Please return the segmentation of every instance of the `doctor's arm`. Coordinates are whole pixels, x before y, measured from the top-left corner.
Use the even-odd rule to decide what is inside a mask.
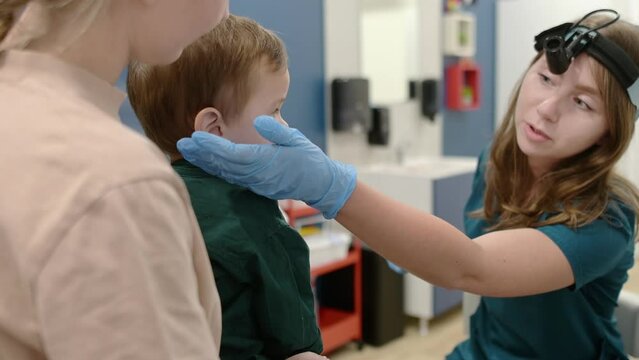
[[[179,140],[178,147],[187,160],[214,175],[222,177],[233,183],[250,188],[254,192],[273,199],[299,199],[321,211],[326,218],[335,218],[357,236],[386,258],[427,281],[443,287],[460,289],[477,294],[493,296],[519,296],[545,292],[569,286],[575,282],[572,268],[560,248],[539,230],[523,229],[492,232],[473,241],[451,225],[433,215],[417,210],[383,195],[358,181],[354,167],[331,159],[295,129],[287,128],[268,117],[258,117],[254,124],[259,133],[273,143],[268,145],[235,144],[210,134],[196,133],[190,138]]]
[[[520,296],[542,293],[570,286],[574,283],[574,276],[570,265],[560,248],[541,231],[533,229],[520,229],[496,231],[472,240],[452,225],[435,216],[406,205],[376,191],[359,181],[354,191],[337,215],[336,220],[386,258],[421,278],[442,287],[459,289],[476,294],[499,297]]]

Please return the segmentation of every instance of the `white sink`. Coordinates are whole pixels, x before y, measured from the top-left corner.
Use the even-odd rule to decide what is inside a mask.
[[[438,178],[452,176],[470,171],[474,171],[477,159],[470,157],[451,157],[430,157],[410,158],[401,164],[397,163],[383,163],[364,166],[358,168],[358,172],[369,174],[380,174],[404,176],[414,176],[430,178]]]

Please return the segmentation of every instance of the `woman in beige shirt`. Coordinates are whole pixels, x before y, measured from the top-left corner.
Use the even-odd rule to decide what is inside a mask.
[[[53,359],[76,360],[103,359],[217,359],[221,329],[219,299],[201,237],[184,187],[155,146],[126,128],[119,122],[118,109],[124,96],[112,86],[130,59],[153,64],[171,63],[180,55],[182,48],[221,21],[228,12],[228,0],[30,0],[0,0],[0,135],[0,342],[0,360]]]

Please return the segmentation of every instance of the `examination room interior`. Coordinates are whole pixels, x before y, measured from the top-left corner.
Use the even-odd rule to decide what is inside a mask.
[[[510,92],[534,54],[533,37],[542,30],[599,8],[613,8],[626,20],[639,25],[639,0],[242,0],[230,0],[231,13],[251,17],[283,38],[289,54],[290,90],[283,111],[284,118],[333,158],[356,165],[360,179],[390,196],[436,215],[461,228],[464,204],[469,194],[477,156],[489,143],[509,100]],[[337,360],[358,359],[441,359],[466,337],[467,321],[477,297],[433,286],[409,274],[401,275],[389,269],[386,262],[332,221],[326,221],[299,203],[280,201],[291,223],[308,239],[320,327],[329,358]],[[639,272],[633,267],[623,291],[626,309],[624,322],[630,324],[622,330],[627,353],[639,356]],[[639,186],[639,140],[635,137],[618,170]],[[138,131],[142,131],[126,101],[120,112],[123,122]],[[124,89],[124,73],[118,84]]]

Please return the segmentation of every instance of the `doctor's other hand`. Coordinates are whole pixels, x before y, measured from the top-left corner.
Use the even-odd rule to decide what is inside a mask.
[[[187,161],[215,176],[221,177],[231,183],[246,187],[256,193],[272,199],[292,199],[301,200],[320,211],[328,219],[334,218],[351,195],[356,185],[356,172],[353,166],[332,160],[318,147],[311,142],[297,129],[286,127],[269,116],[258,116],[254,123],[256,130],[272,144],[235,144],[223,138],[204,132],[194,132],[191,138],[184,138],[178,141],[177,147]]]

